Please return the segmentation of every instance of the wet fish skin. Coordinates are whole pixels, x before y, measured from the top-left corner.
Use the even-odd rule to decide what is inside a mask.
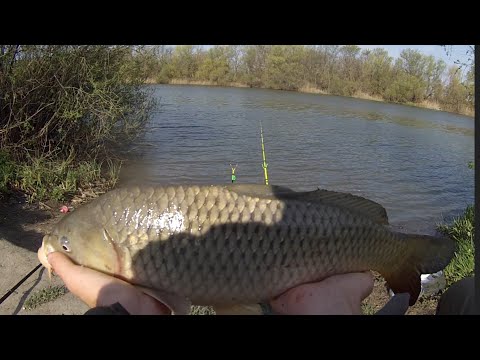
[[[65,216],[44,239],[44,246],[47,252],[62,251],[77,263],[120,277],[133,284],[170,294],[174,301],[187,298],[192,304],[222,306],[266,302],[294,286],[341,273],[374,270],[382,274],[394,292],[410,292],[410,306],[416,302],[420,289],[420,274],[437,272],[445,267],[453,256],[453,243],[448,239],[419,235],[409,235],[391,231],[387,225],[386,213],[381,206],[368,200],[351,195],[325,191],[298,193],[284,187],[253,185],[202,185],[152,186],[133,185],[113,190]],[[62,248],[67,241],[67,248]]]

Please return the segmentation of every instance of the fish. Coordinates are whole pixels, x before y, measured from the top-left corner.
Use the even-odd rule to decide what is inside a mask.
[[[168,306],[172,313],[179,315],[189,314],[192,305],[213,307],[219,314],[240,312],[239,308],[250,309],[259,304],[265,304],[291,289],[302,284],[317,282],[334,275],[354,272],[375,271],[381,274],[393,293],[409,293],[409,306],[416,304],[421,288],[421,274],[438,272],[447,266],[454,254],[455,245],[451,239],[440,236],[402,233],[391,229],[386,209],[379,203],[357,195],[318,188],[314,190],[300,192],[281,185],[243,184],[223,184],[155,185],[131,184],[113,189],[64,216],[43,238],[42,246],[46,255],[57,250],[68,256],[73,262],[124,280]]]

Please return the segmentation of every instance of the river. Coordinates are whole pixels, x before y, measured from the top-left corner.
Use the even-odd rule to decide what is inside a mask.
[[[263,126],[269,179],[271,184],[287,186],[295,190],[311,190],[319,188],[352,193],[381,203],[387,210],[391,224],[407,231],[422,233],[434,233],[436,224],[461,213],[467,205],[474,202],[474,171],[466,165],[474,159],[474,119],[465,116],[401,105],[342,97],[258,89],[170,85],[152,85],[150,88],[158,102],[158,106],[147,126],[147,130],[137,143],[120,173],[120,185],[135,181],[166,184],[192,183],[213,184],[229,183],[231,174],[230,163],[237,164],[237,183],[264,183],[260,135],[260,121]]]

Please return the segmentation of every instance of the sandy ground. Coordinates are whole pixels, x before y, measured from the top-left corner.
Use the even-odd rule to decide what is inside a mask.
[[[29,205],[21,195],[16,195],[12,197],[0,199],[0,296],[4,295],[11,289],[25,276],[39,264],[36,252],[41,245],[43,235],[64,215],[59,212],[59,204],[50,204],[51,209],[41,209],[39,205]],[[70,293],[64,294],[52,301],[40,305],[32,310],[28,310],[24,308],[26,301],[41,290],[53,285],[63,285],[62,281],[54,275],[50,282],[47,270],[42,267],[33,274],[0,305],[0,315],[80,315],[89,310],[87,306]],[[374,290],[365,302],[368,306],[369,313],[378,311],[389,299],[384,280],[376,273]],[[434,314],[438,298],[430,299],[421,299],[407,311],[407,315],[420,314],[430,315]]]
[[[21,195],[6,199],[0,199],[0,296],[4,295],[11,289],[25,276],[39,264],[36,251],[40,247],[43,235],[50,227],[60,219],[63,214],[47,210],[42,210],[37,206],[27,205]],[[89,308],[69,292],[52,301],[41,305],[31,310],[23,309],[28,298],[41,290],[50,286],[63,285],[62,281],[54,275],[50,283],[47,269],[42,267],[33,274],[0,305],[0,315],[46,315],[67,315],[82,314]]]

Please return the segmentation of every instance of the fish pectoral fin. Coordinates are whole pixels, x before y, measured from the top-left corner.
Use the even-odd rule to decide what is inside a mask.
[[[263,315],[263,310],[260,304],[240,304],[236,305],[228,305],[222,306],[218,305],[212,306],[217,316],[218,315]]]
[[[318,190],[306,192],[300,192],[286,196],[294,200],[300,200],[328,204],[344,208],[349,211],[364,215],[379,224],[388,225],[388,216],[385,208],[380,204],[366,198],[348,193],[337,192],[321,189],[316,189]]]
[[[145,287],[139,286],[134,286],[139,290],[144,293],[152,297],[166,306],[172,311],[172,315],[189,315],[191,311],[191,302],[187,299],[183,297],[166,291],[153,289]]]

